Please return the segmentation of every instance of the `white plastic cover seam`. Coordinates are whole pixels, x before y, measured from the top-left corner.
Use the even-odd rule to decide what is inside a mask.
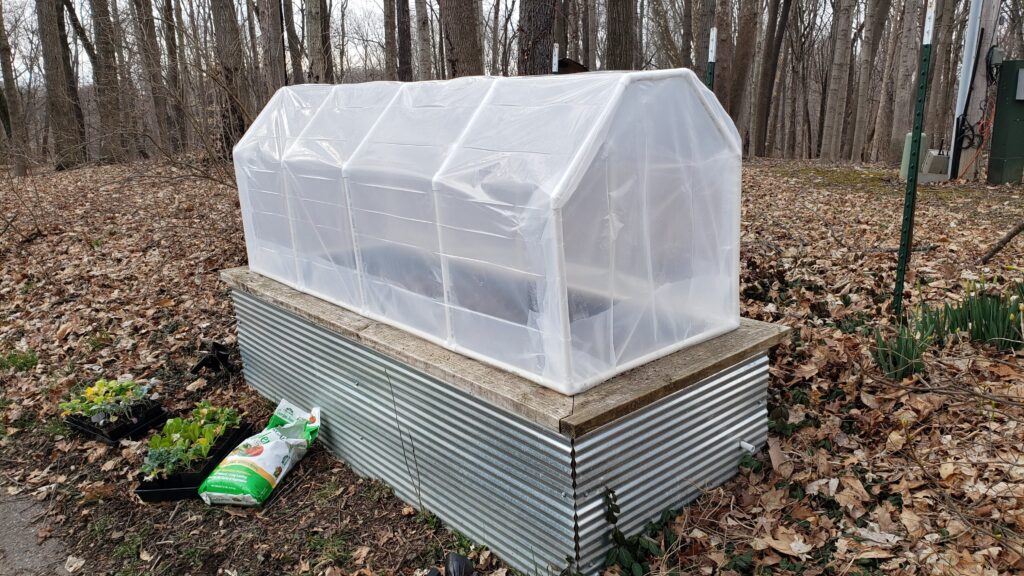
[[[440,188],[437,177],[444,172],[454,155],[454,151],[462,145],[480,113],[489,102],[494,90],[500,79],[487,77],[491,83],[484,96],[459,135],[446,151],[445,157],[431,179],[432,200],[433,204],[438,247],[438,256],[441,264],[442,284],[442,294],[446,328],[446,345],[451,345],[454,341],[452,322],[452,313],[449,294],[451,287],[449,264],[448,259],[443,247],[441,222],[438,195]]]
[[[713,95],[715,94],[688,69],[682,70],[688,73],[687,77],[694,86],[701,103],[707,112],[711,120],[728,141],[734,145],[734,151],[742,156],[742,144],[735,126],[730,130],[728,125],[724,123],[721,115],[725,113],[723,108],[719,104],[712,105],[708,100],[708,95]]]
[[[356,281],[359,297],[359,312],[365,315],[367,311],[367,307],[364,283],[363,266],[355,229],[351,196],[348,190],[348,178],[347,171],[349,162],[366,144],[368,135],[372,133],[385,116],[387,111],[391,109],[402,93],[409,84],[401,84],[395,93],[355,148],[342,165],[342,189],[345,199],[349,223],[349,231],[351,235],[354,261],[356,266]],[[326,100],[323,105],[327,104]]]
[[[589,166],[599,147],[599,137],[607,131],[610,124],[613,110],[618,107],[622,95],[630,82],[630,75],[624,75],[618,80],[613,93],[604,106],[598,118],[584,140],[578,153],[574,155],[571,163],[567,168],[552,192],[551,205],[556,209],[564,206],[571,195],[564,192],[568,189],[574,190],[583,176],[585,169]]]
[[[560,297],[558,308],[562,339],[561,345],[564,356],[565,379],[570,380],[573,374],[572,368],[571,337],[568,309],[568,285],[565,267],[565,260],[564,239],[562,223],[562,213],[561,208],[554,208],[551,215],[554,220],[556,268],[555,283],[555,291]]]
[[[657,308],[655,304],[655,288],[653,276],[653,260],[651,254],[650,213],[647,175],[647,171],[640,170],[639,174],[640,182],[641,207],[643,219],[642,233],[644,240],[644,251],[647,261],[647,273],[652,330],[656,342],[658,339],[658,321]],[[644,144],[644,157],[646,158],[648,151],[648,143],[649,139],[645,133]]]

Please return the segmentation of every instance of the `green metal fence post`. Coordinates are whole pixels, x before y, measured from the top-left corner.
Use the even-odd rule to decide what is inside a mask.
[[[909,263],[912,247],[918,173],[920,160],[919,153],[923,123],[932,44],[932,34],[934,22],[934,4],[932,0],[927,0],[926,15],[921,51],[921,57],[910,152],[901,233],[901,237],[893,302],[893,311],[898,320],[902,322],[903,316],[903,292],[907,267]]]

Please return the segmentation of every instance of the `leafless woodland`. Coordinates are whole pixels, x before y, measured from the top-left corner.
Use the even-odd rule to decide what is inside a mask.
[[[228,0],[3,0],[0,30],[0,61],[3,65],[0,153],[17,175],[36,165],[68,169],[87,163],[114,163],[154,157],[198,165],[228,158],[231,146],[278,87],[305,82],[345,83],[372,80],[425,80],[477,75],[550,74],[553,50],[594,70],[689,67],[704,79],[711,27],[718,27],[715,93],[739,127],[748,155],[858,162],[898,162],[910,124],[926,0],[358,0]],[[924,129],[932,147],[949,146],[956,87],[961,71],[969,0],[935,0],[935,45]],[[997,43],[1009,57],[1024,57],[1023,0],[988,0],[984,10],[981,67],[988,47]],[[992,107],[984,79],[976,87],[968,117],[975,130],[983,130]]]

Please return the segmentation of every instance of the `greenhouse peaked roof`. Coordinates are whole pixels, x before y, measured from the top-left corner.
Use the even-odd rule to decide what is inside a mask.
[[[530,184],[528,195],[541,194],[551,198],[543,203],[556,208],[564,205],[608,135],[609,125],[625,99],[637,99],[627,88],[638,82],[673,81],[710,121],[698,130],[693,125],[677,127],[701,139],[722,139],[723,143],[708,148],[740,150],[740,140],[732,123],[724,116],[714,97],[689,69],[630,72],[597,72],[568,75],[512,77],[476,77],[408,83],[392,82],[328,85],[308,84],[280,88],[235,148],[235,153],[257,153],[285,161],[309,156],[309,142],[330,142],[329,152],[318,160],[336,163],[346,177],[355,171],[383,171],[408,174],[456,188],[467,186],[505,190]],[[530,204],[537,202],[520,196],[491,198],[499,203]],[[415,147],[434,148],[437,154],[428,158],[407,151]],[[645,114],[659,114],[659,110],[647,110]]]

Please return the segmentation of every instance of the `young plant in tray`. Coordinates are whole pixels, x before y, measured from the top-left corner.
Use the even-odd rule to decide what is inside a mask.
[[[239,426],[240,418],[236,409],[211,406],[210,402],[204,401],[196,406],[190,417],[169,419],[164,425],[163,429],[150,440],[149,449],[141,469],[146,480],[163,479],[175,474],[192,470],[197,464],[203,462],[209,457],[211,449],[225,431]]]
[[[98,428],[104,428],[130,417],[137,408],[148,400],[149,386],[138,383],[131,379],[117,380],[108,380],[100,379],[66,401],[59,404],[63,417],[71,416],[86,419]]]

